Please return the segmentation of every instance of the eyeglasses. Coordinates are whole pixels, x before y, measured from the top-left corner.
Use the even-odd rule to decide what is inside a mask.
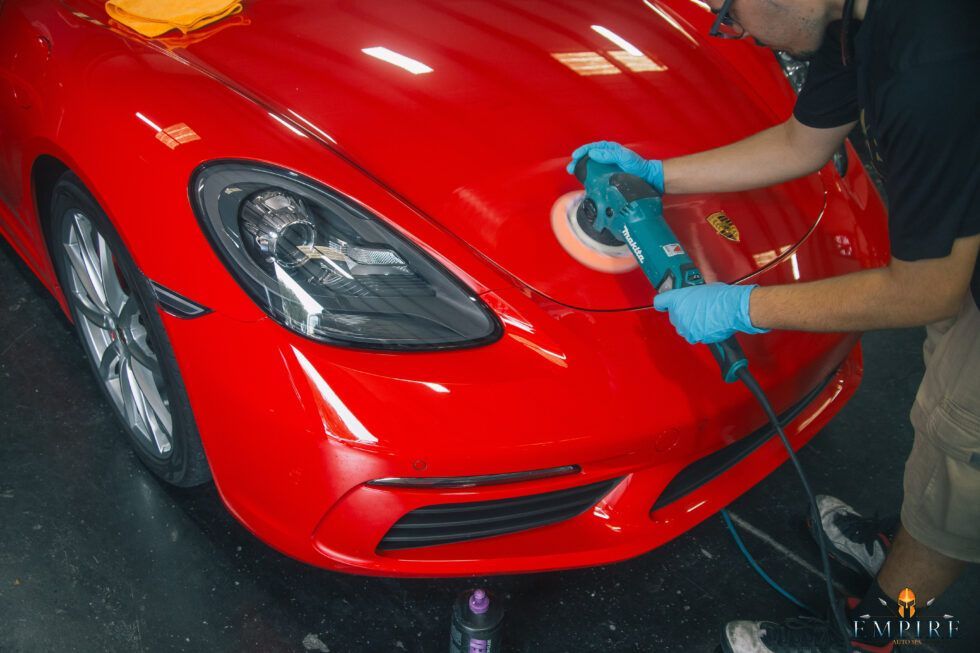
[[[709,32],[710,36],[727,39],[740,39],[744,37],[746,33],[744,27],[731,15],[731,6],[734,0],[725,0],[720,9],[716,10],[710,10],[717,16]]]

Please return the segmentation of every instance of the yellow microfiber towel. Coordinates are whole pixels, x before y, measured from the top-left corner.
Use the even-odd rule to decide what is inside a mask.
[[[185,34],[242,11],[242,0],[109,0],[106,4],[105,8],[110,17],[145,36],[156,37],[175,29],[178,29]]]

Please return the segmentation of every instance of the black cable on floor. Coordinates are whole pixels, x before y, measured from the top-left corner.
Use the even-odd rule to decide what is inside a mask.
[[[810,505],[811,517],[815,527],[821,527],[822,522],[818,506],[806,475],[791,444],[785,434],[779,420],[765,394],[746,366],[737,371],[737,376],[759,403],[776,430],[796,470]],[[835,596],[829,558],[824,537],[819,536],[815,538],[818,542],[829,604],[829,608],[833,616],[833,622],[837,627],[845,645],[843,651],[851,651],[851,639],[841,607]]]

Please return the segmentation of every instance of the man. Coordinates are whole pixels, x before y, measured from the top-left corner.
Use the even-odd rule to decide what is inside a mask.
[[[980,563],[980,272],[976,261],[980,244],[980,93],[975,72],[980,68],[980,2],[969,0],[707,0],[717,18],[711,34],[736,39],[747,35],[771,48],[811,60],[809,74],[791,117],[781,124],[725,147],[664,161],[647,160],[615,143],[594,143],[576,149],[572,162],[584,155],[641,176],[666,193],[727,192],[767,186],[814,172],[825,165],[860,118],[890,203],[889,230],[893,259],[886,267],[813,282],[763,287],[714,284],[665,292],[655,298],[656,310],[666,311],[679,333],[691,342],[718,342],[737,332],[760,333],[774,328],[819,331],[851,331],[927,325],[926,371],[911,414],[916,439],[905,470],[901,524],[894,541],[832,496],[818,498],[822,519],[815,534],[827,537],[835,556],[875,578],[865,598],[847,602],[847,616],[892,614],[902,588],[911,587],[920,598],[938,597],[971,561]],[[821,622],[795,620],[784,624],[739,621],[726,625],[722,645],[728,653],[845,651],[839,632]],[[855,651],[891,651],[892,642],[866,634],[849,647]]]

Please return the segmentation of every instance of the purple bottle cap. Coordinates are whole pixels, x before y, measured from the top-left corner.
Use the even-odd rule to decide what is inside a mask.
[[[475,614],[483,614],[488,611],[490,602],[489,597],[483,589],[478,589],[474,591],[469,600],[469,609]]]

